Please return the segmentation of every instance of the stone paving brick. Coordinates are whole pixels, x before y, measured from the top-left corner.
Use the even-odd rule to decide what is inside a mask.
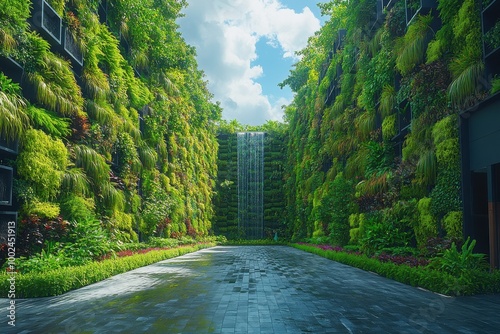
[[[16,329],[4,328],[6,321],[0,323],[0,333],[239,333],[263,333],[278,334],[301,333],[498,333],[500,328],[500,295],[451,298],[408,286],[376,275],[285,246],[246,246],[242,247],[215,247],[138,269],[57,297],[17,300]],[[7,304],[8,300],[2,298],[0,302]]]

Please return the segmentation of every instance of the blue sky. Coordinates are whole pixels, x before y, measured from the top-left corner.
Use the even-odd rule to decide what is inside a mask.
[[[289,71],[298,60],[293,53],[306,47],[308,37],[317,31],[324,20],[321,16],[315,0],[200,0],[188,0],[189,6],[184,11],[185,17],[179,19],[180,30],[187,43],[196,47],[199,67],[205,72],[209,89],[214,95],[214,100],[220,101],[223,108],[223,119],[235,119],[244,124],[259,125],[268,120],[282,120],[283,113],[281,107],[290,103],[293,97],[288,87],[282,90],[277,85],[288,77]]]

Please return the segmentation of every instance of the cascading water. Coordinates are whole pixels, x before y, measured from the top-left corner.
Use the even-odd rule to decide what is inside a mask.
[[[247,239],[258,239],[263,237],[263,226],[264,214],[263,210],[264,168],[264,132],[245,132],[243,133],[237,133],[238,197],[238,227],[244,234]]]

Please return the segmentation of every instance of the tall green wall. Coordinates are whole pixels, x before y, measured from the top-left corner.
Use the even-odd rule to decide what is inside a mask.
[[[237,151],[237,138],[235,130],[228,130],[222,129],[217,137],[219,145],[218,160],[218,169],[216,189],[214,200],[215,217],[214,222],[214,232],[233,239],[242,237],[242,233],[238,232],[238,196]],[[271,238],[278,232],[278,237],[285,234],[284,223],[284,198],[283,194],[284,182],[283,166],[285,154],[285,136],[283,131],[271,131],[265,133],[264,146],[264,237]]]
[[[99,219],[115,240],[134,241],[139,237],[162,236],[171,237],[207,235],[212,227],[212,198],[216,169],[217,145],[215,124],[220,118],[221,108],[214,102],[196,62],[194,48],[186,44],[177,28],[176,21],[187,2],[183,1],[89,0],[68,1],[58,0],[1,0],[0,6],[0,140],[20,141],[19,156],[15,159],[0,152],[0,165],[6,164],[15,169],[14,191],[21,219],[35,215],[44,221],[58,219],[77,221],[85,219]],[[42,26],[41,17],[55,21]]]

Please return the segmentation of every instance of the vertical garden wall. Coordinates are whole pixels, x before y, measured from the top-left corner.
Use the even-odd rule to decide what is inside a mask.
[[[218,137],[219,146],[218,159],[218,174],[214,204],[215,215],[214,224],[214,232],[232,239],[245,238],[273,238],[276,232],[280,236],[286,233],[283,214],[284,206],[283,194],[284,188],[283,162],[285,151],[285,125],[273,122],[269,122],[262,126],[258,127],[243,126],[234,121],[230,123],[221,122]],[[237,208],[242,206],[241,199],[245,194],[251,198],[251,192],[246,192],[240,188],[240,203],[238,193],[238,188],[244,186],[238,182],[238,174],[244,171],[238,169],[238,160],[242,153],[238,151],[238,133],[244,131],[264,131],[263,136],[263,187],[262,208],[259,209],[263,225],[259,229],[258,236],[248,232],[246,225],[257,223],[249,216]]]
[[[260,239],[264,236],[263,221],[264,209],[263,205],[264,201],[264,132],[237,132],[237,171],[238,177],[237,181],[238,189],[238,230],[242,231],[246,239]]]
[[[460,242],[463,237],[460,156],[458,115],[498,90],[498,78],[484,73],[480,9],[492,2],[441,0],[437,1],[387,0],[360,0],[356,1],[333,1],[319,5],[329,19],[301,53],[302,57],[282,85],[288,85],[296,94],[293,103],[287,107],[286,118],[289,124],[289,135],[286,170],[286,187],[287,225],[295,239],[322,238],[338,245],[350,245],[369,253],[382,250],[432,252],[454,240]]]
[[[13,185],[14,203],[8,211],[19,212],[18,244],[27,252],[38,250],[50,241],[58,241],[72,233],[74,226],[86,227],[84,222],[96,221],[112,240],[124,242],[155,236],[173,237],[207,235],[211,229],[213,184],[217,171],[217,147],[215,122],[220,118],[220,107],[212,102],[201,71],[197,67],[194,49],[184,42],[175,22],[186,2],[171,0],[121,1],[109,0],[4,0],[0,4],[0,142],[5,149],[0,150],[2,177],[8,170],[14,178]]]

